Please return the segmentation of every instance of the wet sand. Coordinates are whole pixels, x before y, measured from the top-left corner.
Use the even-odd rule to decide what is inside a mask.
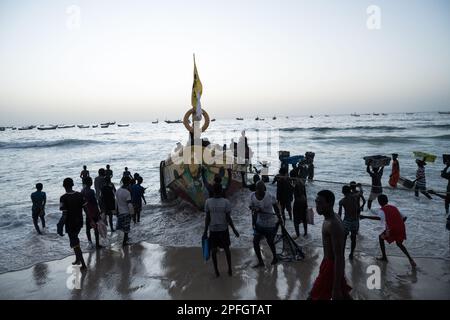
[[[89,269],[80,278],[81,289],[69,289],[67,283],[71,284],[70,266],[75,257],[38,264],[23,270],[0,274],[0,299],[191,299],[305,299],[319,270],[322,254],[322,248],[304,248],[306,259],[298,262],[284,262],[258,270],[250,268],[256,260],[252,249],[232,249],[233,276],[229,277],[226,272],[226,261],[223,251],[219,255],[220,278],[215,278],[211,260],[206,263],[202,260],[200,248],[166,247],[142,242],[122,249],[113,247],[83,254]],[[450,299],[450,264],[448,260],[441,259],[417,258],[417,269],[412,269],[405,257],[389,257],[389,263],[379,262],[373,257],[358,254],[352,262],[346,261],[346,274],[348,282],[353,288],[351,294],[356,299]],[[369,276],[366,269],[371,265],[379,266],[381,273],[381,288],[369,290],[366,283]],[[270,262],[270,253],[265,261]]]

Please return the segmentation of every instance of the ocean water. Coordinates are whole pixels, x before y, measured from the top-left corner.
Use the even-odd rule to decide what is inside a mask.
[[[187,141],[187,132],[182,124],[136,122],[127,127],[117,127],[80,129],[76,127],[70,129],[17,131],[7,130],[0,133],[0,230],[2,237],[0,244],[0,272],[15,270],[40,262],[60,258],[72,254],[67,238],[56,235],[56,224],[61,214],[58,209],[60,196],[64,193],[62,182],[66,176],[75,179],[75,189],[81,189],[80,172],[85,163],[94,177],[99,168],[110,164],[114,172],[113,182],[118,185],[123,168],[127,165],[132,173],[137,172],[143,177],[147,201],[140,224],[132,228],[131,241],[144,241],[172,246],[199,246],[204,223],[204,214],[179,200],[161,204],[159,193],[159,164],[178,143]],[[411,115],[404,114],[351,116],[280,117],[275,120],[266,117],[266,121],[222,119],[212,122],[205,135],[213,143],[223,144],[239,138],[241,130],[245,129],[252,150],[262,150],[259,160],[269,160],[271,173],[276,173],[279,165],[277,150],[288,150],[294,155],[311,151],[315,152],[315,179],[346,183],[352,180],[364,183],[370,183],[362,157],[369,155],[398,153],[402,176],[414,178],[416,167],[411,151],[424,151],[438,156],[437,162],[426,165],[427,187],[445,191],[447,182],[439,176],[443,167],[441,154],[450,152],[450,116],[436,113],[416,113]],[[428,200],[422,196],[416,200],[412,191],[385,189],[392,203],[396,205],[408,216],[406,245],[412,255],[450,259],[449,244],[449,232],[445,230],[444,201],[439,198]],[[232,247],[252,247],[252,234],[250,216],[247,206],[249,194],[248,189],[232,196],[233,209],[232,216],[242,237],[232,239]],[[43,183],[48,198],[46,216],[48,227],[45,235],[38,237],[32,224],[30,195],[37,181]],[[357,251],[371,255],[379,254],[377,235],[384,229],[377,221],[362,220]],[[338,200],[341,196],[341,184],[315,181],[307,185],[309,207],[313,206],[315,194],[321,189],[327,188],[335,192]],[[301,245],[321,246],[320,227],[322,218],[316,215],[316,224],[310,227],[310,236],[298,240]],[[88,250],[84,228],[81,233],[82,249]],[[397,248],[388,245],[388,254],[401,255]],[[266,136],[271,136],[270,152],[265,152]],[[387,185],[390,168],[386,168],[382,185]],[[117,237],[116,233],[109,236],[108,243],[114,243]],[[288,220],[288,230],[293,231],[292,223]],[[367,198],[370,191],[366,186],[365,193]],[[275,192],[271,185],[268,191]]]

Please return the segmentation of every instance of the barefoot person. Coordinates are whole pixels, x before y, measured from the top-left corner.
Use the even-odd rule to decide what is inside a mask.
[[[384,167],[379,168],[377,167],[373,167],[371,171],[370,168],[371,163],[369,162],[366,169],[367,173],[371,176],[372,180],[372,186],[370,195],[367,204],[368,209],[370,210],[371,208],[372,203],[381,193],[382,195],[382,187],[381,180],[383,173]]]
[[[72,189],[74,184],[72,178],[66,178],[63,182],[63,186],[65,189],[66,193],[60,197],[60,209],[63,215],[63,221],[65,226],[65,230],[68,235],[70,243],[70,246],[74,251],[76,258],[74,265],[81,265],[80,270],[85,270],[86,266],[84,260],[80,246],[80,241],[78,236],[83,226],[83,220],[82,209],[85,204],[85,202],[82,194]]]
[[[34,226],[38,234],[41,235],[42,233],[39,227],[38,223],[38,219],[40,219],[42,224],[42,227],[44,230],[45,226],[45,213],[46,197],[46,193],[42,191],[43,189],[43,184],[41,183],[37,183],[36,185],[36,189],[37,191],[32,193],[31,195],[32,205],[32,217]]]
[[[398,154],[394,153],[393,155],[392,153],[392,171],[389,180],[389,185],[394,188],[396,188],[400,177],[400,168],[398,158]]]
[[[419,191],[429,199],[433,199],[432,198],[429,194],[426,189],[426,185],[425,168],[426,162],[419,159],[418,160],[417,158],[416,163],[418,167],[416,173],[416,179],[414,180],[415,184],[415,195],[418,199],[419,195]]]
[[[115,232],[113,225],[113,211],[114,213],[116,209],[116,205],[115,196],[116,190],[114,185],[111,181],[110,177],[106,175],[105,179],[105,183],[101,190],[101,199],[103,210],[103,211],[108,219],[107,223],[106,221],[107,226],[109,221],[109,223],[110,228],[111,232]]]
[[[322,190],[317,194],[316,203],[316,209],[318,214],[324,216],[324,221],[322,227],[323,259],[320,266],[319,274],[314,283],[308,299],[315,300],[326,300],[351,299],[349,293],[352,288],[346,283],[344,267],[345,263],[344,250],[344,242],[345,232],[341,221],[334,211],[335,196],[330,190]]]
[[[84,164],[83,169],[80,174],[80,177],[82,180],[90,176],[90,174],[88,170],[87,171],[87,166],[85,165]]]
[[[351,181],[349,185],[350,185],[351,194],[354,196],[358,204],[360,213],[361,212],[364,211],[364,207],[366,203],[366,198],[365,200],[364,194],[361,183],[356,183],[355,181]],[[361,199],[362,201],[362,206],[361,203]]]
[[[111,180],[113,176],[113,171],[111,169],[109,164],[107,164],[106,167],[105,173],[105,177],[109,177]]]
[[[306,190],[304,185],[302,181],[298,180],[294,188],[294,200],[293,211],[294,227],[296,234],[296,238],[300,236],[299,226],[303,222],[304,236],[305,238],[307,235],[307,211],[308,207],[307,203]]]
[[[86,215],[86,219],[85,223],[86,227],[86,235],[90,245],[93,246],[91,236],[91,229],[94,229],[94,233],[96,246],[97,249],[103,248],[102,247],[99,242],[99,232],[97,227],[97,223],[100,218],[100,212],[98,203],[96,198],[95,191],[91,189],[92,183],[92,177],[87,177],[83,179],[83,183],[84,187],[81,192],[84,198],[85,204],[84,210]]]
[[[264,182],[261,180],[256,183],[256,191],[250,196],[250,208],[254,217],[255,222],[253,244],[255,253],[259,262],[253,268],[265,267],[261,254],[260,243],[263,237],[265,238],[272,253],[272,266],[278,262],[274,241],[278,225],[281,221],[280,213],[276,199],[268,192],[266,192],[266,188]]]
[[[239,234],[235,228],[230,215],[231,211],[231,206],[229,201],[223,197],[223,192],[221,184],[213,184],[213,197],[206,200],[205,205],[205,210],[206,214],[205,221],[205,226],[203,238],[207,238],[207,233],[209,228],[209,234],[210,248],[212,252],[212,258],[216,276],[219,277],[220,275],[217,264],[217,254],[218,248],[224,249],[226,256],[228,267],[228,273],[230,277],[232,274],[230,244],[230,239],[228,225],[231,227],[236,237],[239,237]]]
[[[293,192],[293,188],[290,182],[288,175],[288,171],[286,167],[281,167],[278,174],[273,180],[272,184],[277,183],[276,195],[278,203],[280,207],[283,220],[284,224],[286,220],[285,210],[287,211],[290,220],[292,220],[292,208]]]
[[[351,192],[350,186],[343,186],[342,191],[344,198],[340,200],[339,205],[339,216],[342,217],[342,209],[344,209],[344,215],[343,224],[345,232],[344,247],[345,248],[346,241],[349,234],[351,239],[351,250],[349,255],[349,259],[353,259],[353,256],[356,245],[356,237],[358,233],[359,229],[359,221],[360,209],[356,199]]]
[[[405,254],[409,260],[411,265],[415,268],[416,264],[409,254],[406,248],[403,244],[403,242],[406,238],[405,222],[407,218],[401,214],[399,210],[394,206],[388,204],[388,197],[383,194],[378,197],[378,201],[382,209],[372,211],[378,216],[365,216],[361,215],[360,218],[363,219],[380,220],[384,223],[386,228],[383,232],[379,237],[379,241],[382,254],[382,257],[378,260],[387,261],[387,258],[385,248],[385,242],[386,240],[389,244],[395,241],[397,245],[401,250]]]
[[[146,201],[144,194],[145,192],[145,188],[141,185],[143,181],[143,178],[139,175],[136,179],[136,184],[134,184],[131,188],[131,198],[134,209],[133,221],[134,223],[135,224],[140,222],[140,216],[142,209],[142,201],[144,201],[144,204],[147,204]]]
[[[129,176],[124,176],[122,179],[122,186],[118,189],[116,193],[117,213],[117,225],[116,229],[121,230],[124,234],[123,242],[122,245],[125,246],[128,244],[128,233],[130,232],[131,214],[129,213],[133,213],[133,207],[131,201],[131,195],[128,189],[131,179]]]

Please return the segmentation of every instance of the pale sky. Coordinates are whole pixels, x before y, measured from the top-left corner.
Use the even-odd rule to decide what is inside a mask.
[[[450,110],[450,1],[421,0],[289,1],[236,0],[218,1],[183,0],[147,1],[88,0],[84,1],[44,0],[0,0],[0,125],[16,124],[67,123],[116,120],[133,121],[181,118],[190,106],[194,51],[203,88],[202,105],[214,118],[281,115],[336,114],[371,111],[390,112]],[[369,15],[366,11],[370,5],[377,5],[381,11],[380,30],[371,30],[366,26]],[[76,8],[80,9],[78,24]]]

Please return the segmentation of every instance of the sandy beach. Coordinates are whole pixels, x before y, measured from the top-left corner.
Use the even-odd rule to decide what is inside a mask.
[[[304,248],[306,260],[295,262],[283,262],[274,267],[270,266],[257,270],[250,268],[255,261],[253,249],[232,249],[233,269],[234,275],[230,278],[226,273],[226,266],[224,254],[219,254],[219,268],[222,272],[220,279],[214,277],[211,260],[207,264],[202,260],[200,248],[190,247],[166,247],[143,242],[123,248],[112,248],[89,252],[84,254],[89,269],[80,278],[80,289],[70,289],[71,280],[70,268],[73,256],[49,262],[36,264],[32,268],[0,274],[0,299],[80,299],[84,300],[101,299],[235,299],[305,299],[317,274],[322,256],[322,248]],[[447,260],[435,258],[416,258],[418,266],[414,271],[410,266],[406,258],[389,256],[389,263],[378,262],[375,258],[358,253],[352,262],[346,261],[346,272],[347,280],[353,288],[352,295],[355,299],[450,299],[450,266]],[[367,268],[372,265],[378,266],[381,273],[381,289],[368,289],[367,284],[368,277]],[[265,246],[265,253],[269,252]]]

